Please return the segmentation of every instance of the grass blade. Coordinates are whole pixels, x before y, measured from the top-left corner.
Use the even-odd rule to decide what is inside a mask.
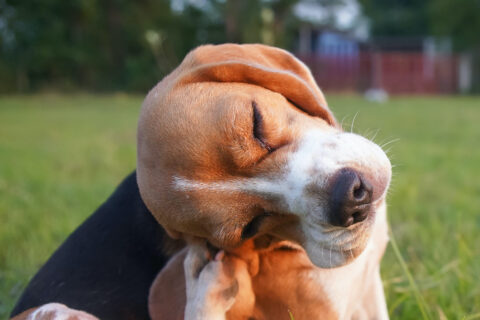
[[[389,224],[390,241],[394,252],[396,257],[402,268],[408,280],[410,287],[414,294],[415,300],[424,320],[430,320],[431,318],[425,301],[418,287],[418,286],[409,270],[407,265],[398,247],[390,225]]]

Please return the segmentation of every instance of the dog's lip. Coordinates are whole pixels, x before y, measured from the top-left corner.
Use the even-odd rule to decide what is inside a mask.
[[[371,210],[365,220],[358,222],[347,227],[333,225],[327,222],[319,222],[318,225],[319,228],[322,228],[322,234],[330,234],[335,238],[344,236],[344,233],[360,233],[370,226],[374,219],[377,211],[376,209],[376,205],[372,205]]]
[[[317,227],[321,229],[322,238],[318,238],[317,240],[313,239],[316,245],[328,250],[331,250],[337,252],[344,252],[363,248],[363,240],[367,239],[375,218],[376,210],[371,210],[373,211],[366,220],[357,223],[348,227],[333,226],[327,223],[320,223]]]
[[[322,268],[333,268],[342,266],[349,263],[355,259],[362,254],[367,246],[367,243],[362,241],[350,241],[347,243],[343,243],[342,245],[336,244],[331,244],[325,243],[322,245],[318,245],[318,244],[313,247],[304,247],[306,252],[313,264]],[[333,261],[337,261],[332,263],[332,259],[333,255],[335,257]],[[316,261],[317,263],[313,262]]]
[[[348,244],[357,242],[360,238],[364,237],[365,232],[367,232],[368,226],[358,226],[355,230],[344,228],[335,227],[335,230],[322,230],[322,233],[325,238],[317,241],[314,241],[319,245],[328,247],[332,246],[337,247],[341,247]]]
[[[369,212],[366,219],[362,221],[357,222],[347,227],[340,226],[336,226],[332,225],[327,222],[318,222],[319,227],[323,228],[323,233],[340,232],[344,231],[357,232],[363,232],[357,229],[364,229],[370,227],[375,220],[376,214],[381,205],[385,202],[385,195],[376,200],[369,204],[370,208],[369,207]]]

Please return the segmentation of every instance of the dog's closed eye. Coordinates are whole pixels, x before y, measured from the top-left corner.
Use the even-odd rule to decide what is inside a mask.
[[[259,110],[256,102],[252,100],[253,118],[253,136],[258,143],[259,143],[261,147],[265,149],[269,152],[273,152],[273,148],[266,142],[264,134],[264,123],[262,115]]]

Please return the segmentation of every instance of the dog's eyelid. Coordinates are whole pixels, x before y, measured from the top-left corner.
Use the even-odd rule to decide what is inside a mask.
[[[261,141],[263,140],[263,118],[260,112],[259,112],[257,103],[254,101],[252,101],[253,125],[253,134],[255,138]]]
[[[259,142],[259,144],[269,152],[273,152],[273,148],[267,143],[266,142],[263,135],[263,119],[262,115],[259,110],[256,102],[252,100],[253,127],[253,135],[255,139]]]

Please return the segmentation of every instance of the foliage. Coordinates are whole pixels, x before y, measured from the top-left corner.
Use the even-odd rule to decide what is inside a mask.
[[[185,54],[194,47],[204,43],[238,42],[259,42],[292,49],[300,23],[293,13],[294,6],[300,1],[314,3],[327,10],[337,10],[336,5],[345,4],[346,0],[205,0],[201,1],[179,0],[141,0],[137,1],[117,0],[0,0],[0,92],[25,92],[49,89],[110,91],[123,90],[144,92],[176,66]],[[398,36],[419,37],[430,35],[453,38],[456,50],[474,49],[480,52],[480,2],[476,0],[358,0],[370,22],[373,36]],[[480,62],[480,53],[476,57]]]
[[[480,49],[480,1],[476,0],[427,0],[423,1],[409,0],[360,0],[364,14],[369,18],[371,25],[371,31],[373,36],[385,36],[421,37],[429,35],[448,38],[452,39],[455,49],[459,50]]]
[[[476,0],[431,0],[428,7],[430,19],[431,30],[433,34],[452,38],[457,49],[463,50],[474,49],[480,50],[480,1]]]
[[[362,7],[363,13],[369,18],[371,31],[371,36],[389,36],[420,37],[427,35],[429,31],[428,27],[427,12],[427,1],[409,0],[358,0]]]
[[[357,96],[329,96],[330,105],[347,131],[357,111],[354,130],[374,139],[380,144],[399,138],[398,142],[390,144],[384,148],[392,147],[389,154],[394,166],[394,176],[389,196],[389,219],[398,249],[410,273],[406,273],[390,246],[382,264],[382,273],[391,319],[420,319],[420,300],[431,319],[478,319],[480,315],[480,237],[478,231],[480,224],[480,179],[480,149],[475,147],[480,139],[478,98],[469,97],[409,98],[397,98],[383,104],[372,104]],[[142,97],[120,95],[108,96],[75,95],[71,96],[34,95],[26,97],[0,97],[0,238],[0,318],[5,318],[27,281],[62,241],[98,206],[105,200],[115,187],[135,166],[135,128]],[[410,275],[417,284],[412,285]]]
[[[110,90],[115,89],[144,90],[152,85],[166,72],[178,63],[178,58],[184,55],[187,50],[200,43],[196,38],[196,28],[205,24],[205,17],[193,8],[188,8],[183,15],[172,12],[169,1],[161,0],[128,1],[124,0],[83,0],[61,1],[56,0],[34,1],[17,1],[7,0],[8,15],[6,28],[11,39],[7,42],[3,41],[3,53],[20,86],[19,90],[36,89],[46,86],[59,87],[65,89],[76,86],[88,89]],[[155,61],[146,34],[150,30],[162,36],[162,43],[152,44],[160,46],[161,56],[156,58],[160,68],[155,68]]]
[[[78,88],[107,91],[118,90],[144,91],[148,89],[179,63],[181,58],[191,49],[203,43],[240,42],[260,42],[284,46],[288,45],[289,34],[288,23],[291,19],[291,8],[298,0],[273,0],[268,1],[252,0],[205,0],[203,6],[194,5],[192,1],[148,0],[135,1],[119,0],[73,0],[69,1],[53,0],[0,0],[0,93],[14,90],[25,91],[53,88],[66,90]]]

